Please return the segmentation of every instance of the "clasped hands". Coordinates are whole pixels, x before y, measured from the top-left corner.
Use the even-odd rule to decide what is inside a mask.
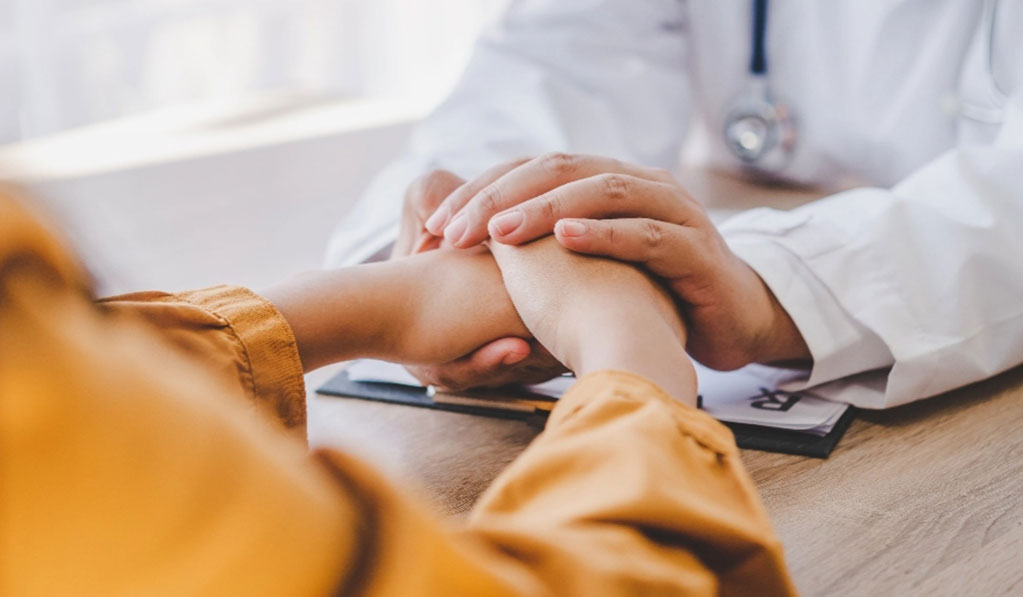
[[[580,375],[599,369],[627,370],[651,379],[678,398],[695,402],[695,376],[687,354],[713,368],[730,369],[754,362],[809,360],[809,350],[791,319],[756,273],[732,253],[701,207],[669,173],[598,157],[555,154],[500,165],[469,182],[444,171],[429,173],[408,189],[401,232],[391,260],[335,271],[311,272],[265,291],[290,324],[306,370],[355,357],[375,357],[406,364],[422,382],[452,389],[542,381],[569,369]]]
[[[447,171],[430,172],[411,185],[406,196],[401,232],[392,255],[393,259],[442,247],[467,249],[488,241],[499,261],[503,247],[519,246],[551,234],[566,251],[632,263],[650,274],[672,293],[678,316],[687,324],[686,349],[692,357],[714,369],[734,369],[750,363],[806,362],[811,358],[808,348],[793,321],[758,275],[732,252],[703,209],[669,172],[595,156],[554,153],[499,165],[468,182]],[[409,367],[421,381],[456,388],[538,380],[558,373],[561,365],[536,343],[515,336],[495,340],[467,355],[440,365]]]
[[[528,380],[544,379],[568,369],[579,375],[611,368],[641,375],[684,402],[695,404],[695,373],[684,351],[685,331],[669,294],[645,273],[629,265],[570,253],[550,237],[519,247],[494,244],[491,251],[442,249],[340,270],[311,271],[262,292],[277,307],[291,328],[304,368],[308,371],[333,362],[362,357],[378,358],[443,371],[444,365],[471,352],[480,352],[496,342],[521,342],[543,347],[550,364]]]

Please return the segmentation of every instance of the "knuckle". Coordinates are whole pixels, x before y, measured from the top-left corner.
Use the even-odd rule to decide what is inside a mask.
[[[664,232],[663,225],[659,222],[652,220],[646,220],[643,225],[643,237],[645,245],[652,250],[659,249],[663,243],[664,237]]]
[[[577,157],[571,154],[562,152],[553,152],[542,155],[538,159],[539,164],[547,174],[555,178],[563,178],[572,174],[578,167],[578,161]]]
[[[600,176],[600,184],[606,197],[615,202],[621,202],[627,198],[632,190],[632,181],[629,177],[618,174],[611,173],[609,174],[604,174]]]
[[[475,202],[478,207],[484,211],[490,213],[494,213],[503,209],[502,204],[502,191],[495,185],[489,185],[480,191],[477,195]]]
[[[617,246],[621,241],[621,236],[619,231],[615,225],[612,224],[606,227],[606,237],[607,243],[611,246]]]
[[[553,221],[559,219],[564,212],[564,200],[559,193],[549,193],[539,200],[538,205],[544,221]]]

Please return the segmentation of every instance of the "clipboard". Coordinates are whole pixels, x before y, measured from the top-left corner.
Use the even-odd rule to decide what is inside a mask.
[[[519,399],[524,402],[539,401],[556,402],[547,397],[523,393],[512,398],[500,397],[495,400],[494,393],[445,395],[467,399],[437,401],[429,395],[427,389],[394,383],[353,381],[346,370],[342,370],[315,391],[320,394],[375,401],[489,417],[523,420],[538,427],[543,427],[549,411],[542,408],[522,406],[501,407],[501,403]],[[827,458],[846,432],[855,416],[855,408],[849,407],[826,435],[821,435],[757,425],[722,422],[731,429],[740,448],[782,453],[817,458]]]

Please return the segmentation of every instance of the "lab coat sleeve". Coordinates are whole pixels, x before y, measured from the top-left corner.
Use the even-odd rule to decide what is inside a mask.
[[[674,167],[688,126],[691,105],[686,72],[685,24],[683,6],[676,0],[513,0],[494,24],[478,39],[470,63],[450,96],[415,129],[405,154],[380,173],[355,208],[335,231],[327,252],[327,265],[348,265],[362,261],[396,238],[404,193],[413,179],[433,168],[443,168],[469,178],[498,163],[551,151],[598,154],[653,166]]]
[[[722,229],[732,249],[756,270],[791,315],[810,348],[815,363],[807,385],[816,385],[873,369],[890,367],[881,393],[851,393],[853,403],[866,408],[886,408],[928,397],[974,382],[1023,363],[1023,175],[1023,94],[1017,92],[1007,104],[1005,124],[992,144],[963,144],[928,164],[891,189],[864,188],[845,192],[788,212],[757,208],[725,223]]]

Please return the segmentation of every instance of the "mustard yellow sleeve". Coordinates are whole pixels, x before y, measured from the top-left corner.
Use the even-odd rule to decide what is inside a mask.
[[[304,444],[254,412],[245,394],[265,396],[301,385],[301,370],[289,364],[291,380],[275,374],[271,332],[264,339],[258,329],[264,325],[279,328],[283,321],[257,306],[261,303],[242,291],[213,291],[225,300],[205,298],[168,303],[168,328],[211,327],[193,332],[204,348],[201,354],[185,355],[163,335],[131,318],[103,313],[94,305],[80,269],[40,222],[0,193],[0,595],[319,595],[331,593],[345,576],[357,539],[358,506],[329,471],[309,458]],[[248,358],[252,365],[240,366],[234,381],[217,369],[224,363]],[[211,374],[199,364],[203,361],[216,363]],[[256,304],[255,316],[243,309]],[[213,307],[191,305],[209,300]]]
[[[682,405],[645,379],[628,373],[605,371],[581,378],[555,408],[545,432],[501,475],[481,499],[470,518],[468,532],[529,564],[533,572],[550,591],[589,595],[681,594],[690,595],[794,595],[781,548],[743,465],[730,431],[705,413]]]
[[[365,467],[340,454],[321,455],[370,507],[368,531],[373,550],[361,559],[360,590],[373,595],[711,595],[794,595],[779,543],[742,465],[730,431],[704,414],[676,402],[647,380],[626,373],[600,372],[581,379],[556,407],[544,433],[500,476],[481,499],[465,526],[448,536]]]
[[[389,486],[384,479],[351,457],[326,451],[317,455],[341,479],[363,509],[363,543],[348,588],[354,594],[379,595],[795,595],[782,554],[728,429],[704,414],[673,401],[651,382],[627,373],[601,372],[582,378],[554,410],[546,429],[527,451],[499,476],[464,525],[447,532]]]
[[[232,286],[219,286],[211,288],[171,294],[157,291],[141,292],[103,299],[98,303],[112,316],[145,321],[165,340],[191,355],[210,374],[216,376],[235,393],[247,396],[255,407],[280,421],[285,426],[303,432],[305,425],[305,392],[302,366],[295,340],[287,323],[273,305],[248,289]]]

